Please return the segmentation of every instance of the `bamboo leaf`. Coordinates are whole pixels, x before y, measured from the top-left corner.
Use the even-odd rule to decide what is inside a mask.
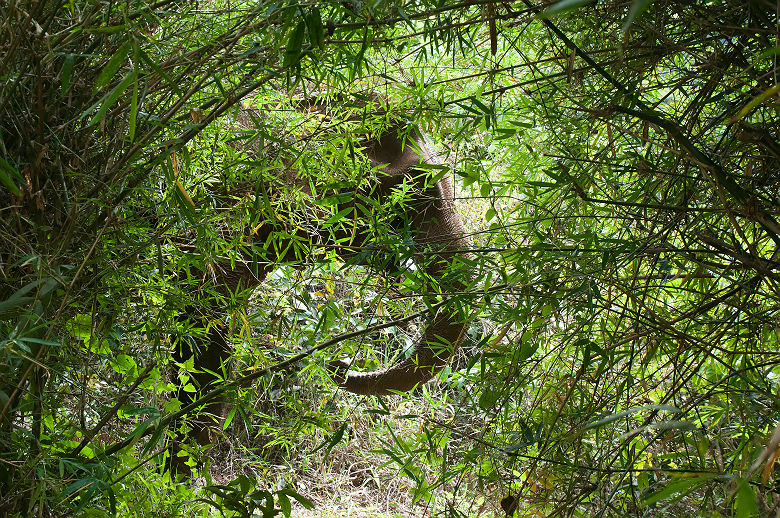
[[[309,510],[314,508],[314,505],[312,501],[293,490],[288,488],[283,489],[279,492],[295,499],[299,503],[305,508]]]
[[[542,18],[548,18],[575,10],[587,4],[594,2],[596,0],[562,0],[549,7],[538,15]]]
[[[128,54],[131,47],[129,42],[127,42],[118,49],[103,69],[95,82],[94,87],[95,91],[108,84],[115,75],[118,70],[127,57]]]
[[[646,507],[651,505],[674,497],[672,501],[678,500],[687,494],[709,482],[720,477],[718,474],[708,474],[704,475],[698,475],[690,477],[683,477],[678,479],[674,479],[669,482],[660,490],[654,493],[642,502],[642,506]]]
[[[649,6],[653,0],[634,0],[632,4],[625,22],[622,28],[622,32],[626,32],[630,27],[634,20],[645,11],[646,11]]]
[[[738,483],[738,487],[735,502],[735,516],[738,518],[752,518],[759,515],[758,505],[757,505],[755,492],[749,483],[745,480],[740,480]]]
[[[680,413],[682,410],[670,405],[657,404],[659,405],[645,405],[634,407],[606,417],[590,423],[582,429],[585,430],[597,428],[613,422],[643,410],[649,410],[666,411],[674,413]]]
[[[144,50],[139,48],[138,53],[141,61],[142,61],[152,68],[158,75],[164,79],[167,84],[171,87],[176,94],[180,96],[180,97],[184,95],[179,86],[166,72],[162,70],[156,62],[154,62]]]
[[[126,75],[124,79],[99,101],[84,113],[83,116],[94,108],[94,106],[102,101],[102,105],[93,117],[87,126],[91,126],[101,121],[107,112],[115,103],[128,86],[132,83],[134,74],[132,73]]]
[[[0,183],[6,186],[11,193],[18,196],[21,192],[17,185],[13,182],[12,175],[18,178],[22,177],[11,164],[7,162],[4,158],[0,157]]]
[[[780,84],[776,84],[757,96],[745,105],[739,113],[730,120],[731,123],[736,122],[742,119],[755,109],[759,105],[776,94],[780,92]]]
[[[73,69],[75,59],[73,54],[68,54],[65,59],[61,76],[61,91],[63,96],[64,96],[69,87]]]
[[[288,40],[284,55],[283,63],[283,67],[289,67],[297,63],[301,57],[303,41],[306,27],[306,23],[301,19],[293,30]]]
[[[322,224],[322,228],[326,229],[332,226],[340,221],[353,211],[355,209],[352,207],[346,207],[348,208],[342,209],[332,216],[326,221]]]
[[[307,15],[306,20],[308,27],[309,38],[312,45],[312,47],[323,49],[325,45],[325,28],[323,24],[320,11],[318,7],[315,5]]]

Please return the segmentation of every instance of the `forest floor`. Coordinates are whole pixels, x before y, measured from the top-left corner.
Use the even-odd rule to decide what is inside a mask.
[[[418,485],[391,456],[381,450],[388,448],[394,449],[393,440],[414,444],[414,437],[427,427],[424,417],[434,415],[440,419],[451,413],[451,408],[432,408],[421,401],[403,401],[387,415],[368,417],[361,412],[353,413],[349,419],[349,429],[326,455],[326,448],[319,448],[323,443],[324,437],[313,438],[307,445],[299,444],[286,453],[261,459],[235,446],[240,440],[225,440],[209,452],[211,477],[214,484],[226,484],[243,473],[256,480],[267,480],[268,486],[283,487],[285,481],[294,481],[296,491],[314,504],[314,508],[308,511],[294,501],[292,516],[306,518],[324,517],[379,518],[402,517],[425,517],[439,514],[448,504],[440,498],[445,490],[454,491],[451,481],[433,490],[437,493],[436,505],[426,505],[425,500],[413,498]],[[481,505],[472,500],[467,509],[458,509],[467,516],[493,516],[493,505]],[[436,486],[439,474],[425,459],[419,459],[419,464],[426,475],[427,483]],[[406,458],[408,462],[416,462],[415,447],[411,447]],[[460,479],[461,492],[470,483]]]

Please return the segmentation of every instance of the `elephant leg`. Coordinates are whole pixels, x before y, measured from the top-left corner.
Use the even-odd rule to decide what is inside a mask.
[[[197,400],[219,379],[214,373],[220,373],[231,357],[232,351],[225,334],[225,327],[215,323],[209,326],[205,338],[185,337],[179,342],[172,352],[173,360],[182,364],[192,359],[194,369],[188,381],[195,387],[194,391],[185,389],[181,382],[174,396],[180,401],[182,406],[186,406]],[[223,295],[228,296],[253,288],[260,284],[274,267],[270,262],[254,262],[246,259],[229,263],[216,263],[210,269],[212,280]],[[224,400],[218,399],[204,405],[199,415],[186,419],[190,430],[187,434],[176,432],[167,466],[172,472],[188,474],[190,469],[185,464],[186,456],[178,456],[182,444],[193,439],[199,445],[211,444],[210,432],[213,428],[214,416],[218,419],[224,416],[224,411],[227,405]],[[188,305],[180,318],[181,322],[205,320],[201,309]],[[223,309],[215,304],[211,309],[216,312]],[[173,423],[174,428],[178,428],[178,423]]]
[[[183,407],[195,401],[219,378],[212,373],[220,373],[228,361],[232,352],[222,330],[217,325],[211,326],[203,343],[195,344],[190,341],[181,343],[173,350],[172,358],[178,363],[193,362],[194,372],[190,373],[190,379],[184,383],[180,383],[175,395]],[[218,419],[223,416],[226,405],[224,401],[218,400],[205,404],[198,415],[187,418],[189,430],[186,434],[178,430],[179,423],[173,423],[176,433],[170,453],[169,467],[173,473],[190,473],[186,463],[186,455],[179,456],[182,443],[193,441],[200,445],[206,445],[211,443],[210,431],[214,424],[214,416]],[[195,389],[185,390],[185,385],[194,385]]]

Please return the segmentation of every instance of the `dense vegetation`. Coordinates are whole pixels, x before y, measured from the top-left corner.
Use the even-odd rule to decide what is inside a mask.
[[[0,6],[0,516],[263,515],[327,512],[323,490],[333,473],[354,490],[395,492],[399,515],[486,516],[516,513],[521,516],[776,515],[780,506],[775,465],[780,443],[780,272],[780,85],[780,15],[777,2],[728,0],[600,2],[363,2],[101,1],[21,0]],[[332,193],[346,187],[357,190],[374,176],[359,148],[366,134],[376,134],[386,121],[358,108],[370,92],[391,100],[392,113],[420,127],[449,168],[472,240],[470,285],[455,297],[469,304],[473,319],[465,345],[434,382],[406,394],[362,398],[337,390],[327,363],[343,356],[357,357],[367,370],[402,355],[416,338],[433,298],[418,296],[437,282],[420,275],[408,235],[382,232],[406,200],[401,189],[391,205],[358,214],[337,212]],[[280,267],[257,293],[229,293],[207,282],[214,264],[262,254],[282,241],[253,243],[264,210],[296,209],[289,226],[300,229],[312,217],[337,231],[355,223],[351,218],[372,218],[376,248],[351,265],[315,242],[296,242],[294,264]],[[235,351],[219,389],[232,403],[225,419],[215,424],[212,450],[189,445],[180,453],[201,478],[177,484],[164,469],[176,431],[188,427],[172,390],[194,367],[171,361],[171,349],[202,337],[214,325],[223,328]],[[302,99],[335,98],[346,112],[325,117],[301,109]],[[242,105],[255,111],[251,125],[235,124]],[[299,171],[307,189],[284,181],[289,170]],[[278,194],[270,202],[260,185],[274,185]]]

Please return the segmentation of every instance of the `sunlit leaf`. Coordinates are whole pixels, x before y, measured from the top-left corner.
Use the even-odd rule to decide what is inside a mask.
[[[674,413],[679,413],[682,411],[674,406],[659,404],[657,405],[644,405],[631,408],[605,417],[588,424],[582,429],[585,430],[596,428],[609,424],[626,417],[645,410],[664,411]]]

